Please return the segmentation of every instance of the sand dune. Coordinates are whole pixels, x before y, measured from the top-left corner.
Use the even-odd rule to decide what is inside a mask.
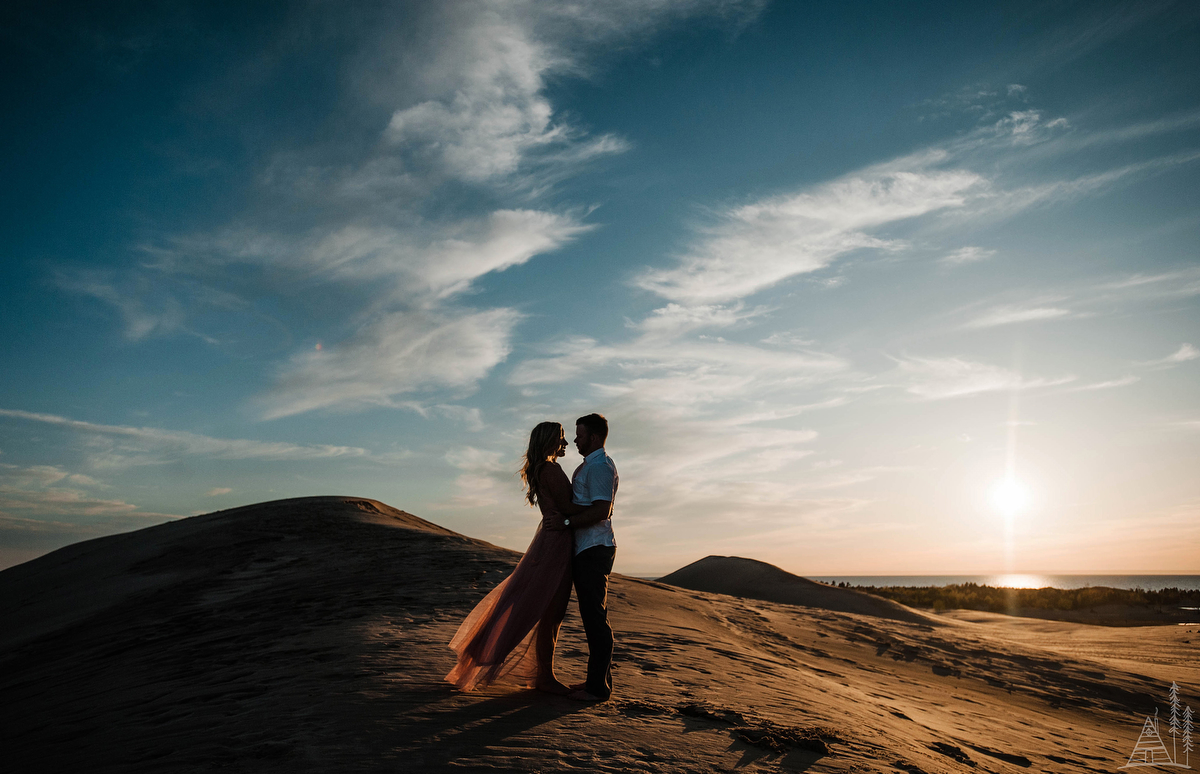
[[[708,556],[659,579],[660,583],[696,590],[747,598],[911,622],[937,625],[937,619],[894,602],[849,589],[829,586],[796,576],[770,564],[742,557]]]
[[[440,680],[454,661],[446,643],[462,617],[515,564],[517,553],[459,535],[378,502],[330,496],[266,503],[78,544],[0,573],[0,721],[6,770],[111,772],[272,771],[726,771],[899,772],[1112,771],[1125,762],[1146,714],[1163,703],[1164,679],[1176,679],[1195,709],[1199,635],[1187,628],[1100,629],[1064,623],[1020,622],[1002,616],[948,615],[929,621],[834,608],[852,599],[824,586],[800,604],[746,599],[613,576],[611,617],[618,634],[614,701],[590,706],[505,686],[461,695]],[[573,605],[559,650],[562,677],[582,677],[585,650]]]

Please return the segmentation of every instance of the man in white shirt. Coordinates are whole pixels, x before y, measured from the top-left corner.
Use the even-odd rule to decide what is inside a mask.
[[[613,631],[607,620],[607,589],[616,549],[611,517],[619,479],[615,465],[603,447],[609,431],[607,420],[600,414],[591,414],[577,419],[575,445],[584,460],[572,476],[573,502],[588,508],[570,518],[568,526],[574,530],[574,556],[572,568],[577,601],[589,648],[587,680],[572,693],[570,697],[585,701],[605,701],[612,693],[611,664],[614,642]]]

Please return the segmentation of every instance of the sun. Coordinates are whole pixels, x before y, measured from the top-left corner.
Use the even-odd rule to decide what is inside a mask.
[[[992,491],[991,502],[996,511],[1007,517],[1011,517],[1026,509],[1029,503],[1029,494],[1027,488],[1013,478],[1009,477],[1002,480],[995,485]]]

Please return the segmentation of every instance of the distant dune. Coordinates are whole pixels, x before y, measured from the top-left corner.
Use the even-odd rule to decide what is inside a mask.
[[[708,556],[659,579],[658,582],[679,587],[739,597],[884,618],[914,623],[935,624],[937,619],[891,601],[853,590],[825,585],[794,575],[768,563],[740,557]]]
[[[613,701],[593,706],[500,684],[473,694],[459,694],[441,679],[454,662],[446,643],[470,608],[510,571],[519,554],[459,534],[373,500],[320,496],[248,506],[80,543],[0,573],[0,764],[5,772],[189,772],[494,771],[651,772],[786,771],[827,772],[1108,772],[1125,763],[1143,722],[1175,679],[1187,704],[1200,709],[1200,636],[1186,627],[1111,629],[961,611],[929,618],[800,579],[751,560],[711,557],[698,567],[721,583],[721,595],[614,575],[610,591],[611,620],[617,632]],[[559,675],[567,681],[582,679],[587,652],[573,604],[559,644]],[[774,583],[787,601],[762,601]],[[697,564],[668,576],[686,583]]]

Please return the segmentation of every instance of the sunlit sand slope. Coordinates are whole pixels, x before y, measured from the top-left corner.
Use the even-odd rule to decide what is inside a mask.
[[[1108,638],[1132,631],[1128,641],[1066,652],[1032,630],[1004,637],[1003,621],[939,619],[941,625],[718,595],[614,576],[610,614],[618,635],[614,701],[590,706],[501,685],[476,694],[458,694],[440,679],[453,663],[446,644],[461,618],[513,566],[518,554],[456,534],[375,501],[330,496],[266,503],[79,544],[0,573],[0,615],[5,622],[0,658],[0,723],[5,771],[167,772],[426,771],[725,771],[894,772],[1111,771],[1124,762],[1163,685],[1164,663],[1143,675],[1138,654],[1192,648],[1187,629],[1105,630]],[[585,650],[573,605],[559,649],[563,679],[582,677]],[[1184,686],[1184,700],[1198,708],[1192,682]]]

